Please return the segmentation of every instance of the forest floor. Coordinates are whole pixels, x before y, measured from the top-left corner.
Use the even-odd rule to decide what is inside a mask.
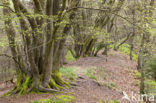
[[[72,86],[68,89],[64,91],[68,94],[74,96],[76,100],[75,99],[76,103],[107,103],[106,100],[110,101],[111,100],[116,100],[120,101],[120,103],[128,103],[130,102],[124,100],[121,102],[122,97],[124,96],[122,92],[128,93],[126,94],[131,95],[131,93],[138,93],[139,89],[133,71],[137,70],[136,69],[136,63],[135,61],[131,61],[128,56],[121,53],[121,52],[112,51],[107,55],[109,56],[105,56],[100,53],[99,53],[97,57],[90,57],[82,58],[78,60],[70,62],[63,67],[67,68],[71,68],[75,69],[77,77],[75,81],[74,80],[74,84],[77,84],[77,86]],[[0,84],[0,103],[29,103],[32,101],[45,98],[50,98],[54,96],[54,94],[35,94],[33,93],[20,96],[15,96],[15,95],[7,97],[3,97],[2,94],[6,93],[13,86],[9,86],[5,84]]]

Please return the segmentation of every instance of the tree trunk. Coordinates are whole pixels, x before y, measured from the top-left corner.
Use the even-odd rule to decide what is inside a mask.
[[[67,13],[67,9],[69,9],[77,6],[79,2],[79,0],[74,0],[70,2],[67,0],[63,0],[63,2],[60,2],[60,0],[33,0],[34,2],[34,7],[35,7],[34,14],[33,13],[28,11],[26,7],[24,6],[20,0],[12,0],[15,12],[19,20],[21,31],[20,33],[22,38],[23,46],[19,46],[17,45],[15,40],[17,32],[15,32],[17,28],[13,26],[15,25],[14,24],[9,16],[11,12],[9,8],[4,8],[3,10],[4,16],[9,18],[5,20],[6,30],[12,54],[13,57],[17,67],[17,80],[16,87],[8,93],[5,95],[18,94],[23,94],[27,93],[31,91],[52,92],[54,92],[59,91],[55,89],[63,89],[64,86],[68,86],[69,84],[64,81],[61,76],[59,69],[61,66],[61,62],[62,56],[64,49],[64,45],[66,40],[65,38],[68,33],[69,33],[70,29],[70,24],[65,24],[63,27],[63,31],[61,31],[62,27],[61,23],[65,18],[68,13],[68,17],[70,20],[74,19],[74,15],[75,15],[72,10]],[[5,0],[4,3],[5,5],[10,6],[10,0]],[[56,16],[58,20],[51,19],[50,17],[52,16]],[[39,16],[35,18],[35,13],[39,15]],[[47,16],[45,19],[43,15]],[[75,12],[77,10],[75,9],[74,9]],[[62,39],[57,39],[57,38],[61,38]],[[60,34],[61,32],[61,35],[57,35]]]

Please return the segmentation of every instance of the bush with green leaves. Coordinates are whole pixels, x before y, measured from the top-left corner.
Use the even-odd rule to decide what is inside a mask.
[[[145,88],[146,86],[145,90],[148,94],[152,94],[156,96],[156,81],[152,80],[146,80],[145,83]]]
[[[149,77],[150,77],[156,81],[156,57],[154,57],[150,59],[147,63],[146,75],[147,73]]]

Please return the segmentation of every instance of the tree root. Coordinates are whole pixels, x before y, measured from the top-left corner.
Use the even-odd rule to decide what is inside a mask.
[[[16,87],[9,92],[4,95],[5,96],[9,96],[15,94],[21,95],[32,92],[50,92],[48,93],[57,92],[61,92],[61,89],[64,90],[66,89],[63,87],[69,87],[69,83],[65,82],[62,78],[61,73],[57,72],[53,73],[53,74],[48,87],[45,87],[41,85],[43,84],[38,84],[38,86],[34,85],[33,80],[33,78],[32,77],[22,76],[24,77],[24,81],[19,78],[18,78],[16,83]]]
[[[54,89],[46,88],[41,85],[39,85],[39,88],[38,88],[40,92],[51,92],[49,93],[57,92],[61,92],[58,90]]]
[[[52,77],[54,78],[55,82],[59,85],[67,87],[69,87],[69,83],[65,82],[62,78],[62,76],[60,72],[56,71],[55,71]]]

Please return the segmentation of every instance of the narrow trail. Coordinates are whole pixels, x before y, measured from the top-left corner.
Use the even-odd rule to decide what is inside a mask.
[[[75,67],[78,77],[75,82],[79,86],[71,87],[66,91],[68,92],[72,92],[72,95],[74,95],[76,99],[76,103],[106,103],[103,101],[110,100],[118,100],[120,101],[123,96],[122,92],[125,91],[128,95],[132,93],[133,92],[138,94],[139,88],[135,83],[135,79],[133,75],[132,71],[136,69],[136,62],[134,61],[129,60],[128,56],[124,55],[119,52],[111,51],[109,55],[107,56],[101,55],[101,53],[96,57],[90,57],[82,58],[78,60],[71,62],[65,65],[65,67]],[[45,98],[49,98],[53,96],[53,94],[26,94],[28,95],[21,96],[1,97],[0,98],[0,103],[29,103],[34,100]],[[95,70],[96,72],[94,73],[98,80],[94,80],[90,78],[85,74],[86,72],[89,68]],[[128,103],[130,102],[124,101],[120,102],[123,103]],[[111,88],[108,84],[109,84],[113,85],[112,86]]]
[[[139,87],[136,86],[134,76],[132,72],[134,70],[136,70],[136,62],[129,59],[127,55],[124,55],[119,52],[113,51],[112,50],[108,56],[105,56],[100,54],[96,57],[90,57],[82,58],[76,61],[72,62],[71,62],[65,66],[72,66],[80,68],[78,70],[77,68],[77,73],[85,78],[84,81],[79,80],[78,83],[83,88],[74,91],[75,94],[79,103],[98,103],[99,101],[110,100],[118,100],[120,101],[123,96],[122,92],[124,91],[125,92],[129,95],[131,95],[132,91],[134,93],[138,93],[139,91]],[[99,80],[98,83],[93,82],[93,80],[87,79],[84,74],[85,72],[88,68],[94,68],[100,75],[100,72],[104,75],[106,79],[107,80]],[[117,85],[117,88],[113,89],[108,88],[106,85],[113,83]],[[123,103],[126,103],[126,101],[123,101]],[[105,73],[103,73],[101,72],[105,71]],[[104,84],[106,84],[105,85],[101,85]],[[98,78],[98,73],[97,76]]]

